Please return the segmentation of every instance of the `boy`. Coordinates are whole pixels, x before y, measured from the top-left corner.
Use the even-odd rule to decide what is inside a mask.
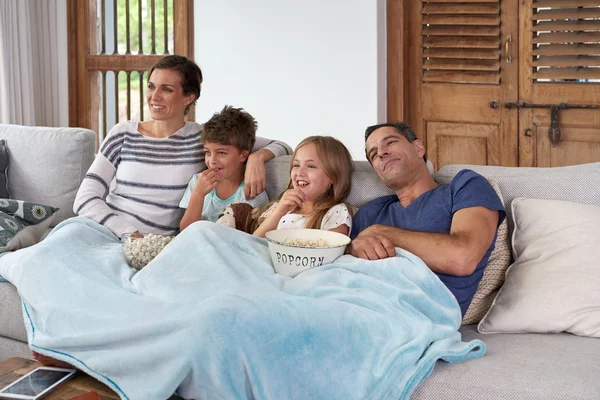
[[[242,109],[229,106],[225,106],[222,111],[213,115],[210,120],[205,123],[201,134],[201,138],[205,151],[206,170],[192,177],[178,207],[186,209],[180,224],[181,231],[194,222],[201,220],[216,221],[225,208],[234,203],[248,203],[254,207],[262,207],[269,201],[265,191],[251,200],[244,198],[244,184],[245,164],[254,145],[257,126],[256,120],[248,113]]]

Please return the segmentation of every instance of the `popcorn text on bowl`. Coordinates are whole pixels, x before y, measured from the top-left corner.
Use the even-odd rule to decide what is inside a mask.
[[[310,268],[315,267],[323,265],[324,257],[311,257],[295,256],[291,254],[288,254],[277,252],[276,251],[277,261],[292,266],[312,267]]]

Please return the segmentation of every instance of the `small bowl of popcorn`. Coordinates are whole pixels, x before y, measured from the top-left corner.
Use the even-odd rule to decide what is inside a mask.
[[[272,261],[276,272],[282,275],[293,277],[306,270],[316,267],[332,263],[339,257],[344,254],[346,248],[351,240],[348,236],[335,232],[313,229],[281,229],[267,232],[265,236],[268,243]]]
[[[125,256],[130,266],[136,269],[140,270],[156,257],[168,243],[170,243],[173,238],[172,237],[149,233],[141,238],[127,237],[123,243],[123,248]]]

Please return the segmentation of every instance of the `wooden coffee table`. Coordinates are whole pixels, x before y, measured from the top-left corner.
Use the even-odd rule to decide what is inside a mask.
[[[92,391],[96,392],[102,400],[106,400],[121,399],[118,395],[108,387],[95,379],[78,370],[74,376],[44,397],[44,400],[68,400]],[[21,358],[13,358],[0,362],[0,389],[6,386],[27,373],[42,365],[34,361]],[[171,399],[180,399],[172,395]]]

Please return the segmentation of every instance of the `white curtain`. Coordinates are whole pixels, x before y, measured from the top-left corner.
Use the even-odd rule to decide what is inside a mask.
[[[56,0],[0,0],[0,123],[5,123],[36,126],[58,126],[59,122],[58,64],[57,53],[58,46]],[[66,46],[66,42],[59,45]]]

